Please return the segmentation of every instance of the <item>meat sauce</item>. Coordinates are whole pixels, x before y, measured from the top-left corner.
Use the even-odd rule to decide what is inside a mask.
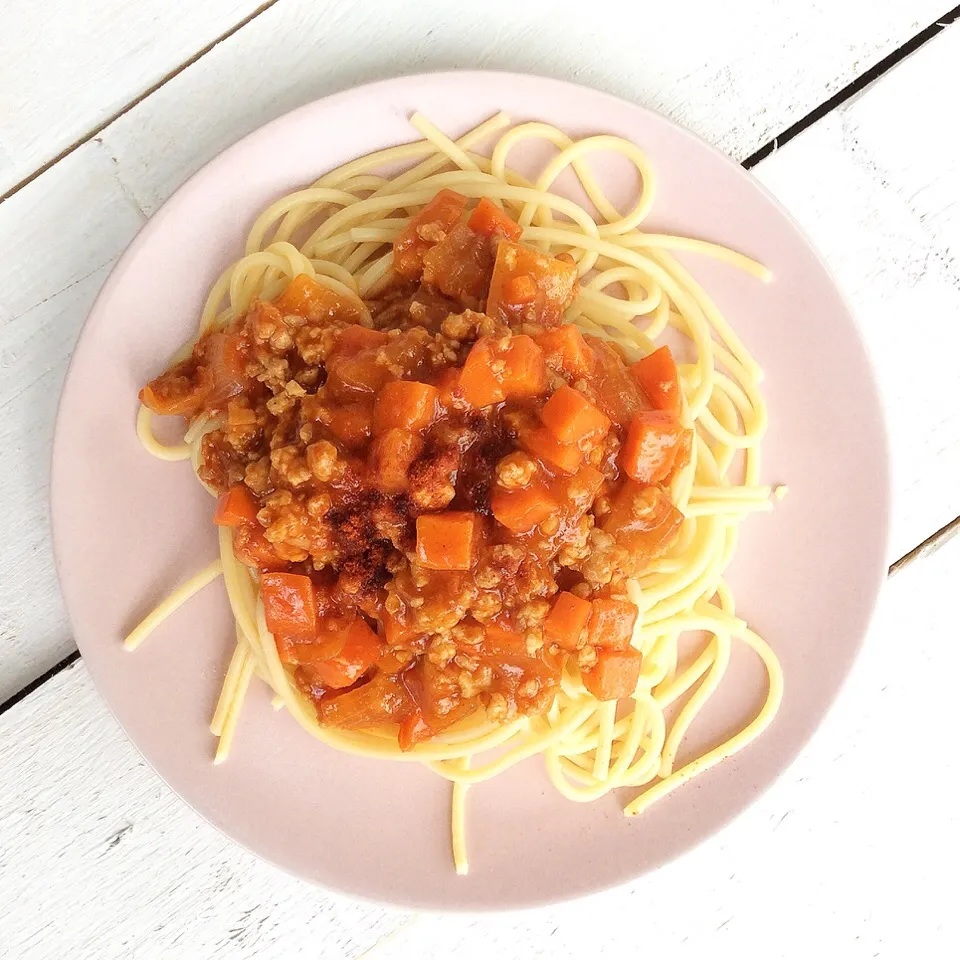
[[[630,366],[617,347],[561,322],[578,289],[575,264],[520,245],[520,228],[486,199],[467,214],[465,197],[443,190],[409,225],[395,243],[395,280],[389,290],[368,304],[374,327],[363,326],[360,303],[300,274],[274,302],[257,301],[227,328],[202,337],[189,357],[146,385],[140,399],[156,413],[208,418],[219,425],[202,437],[199,477],[219,494],[214,522],[232,527],[235,555],[258,572],[266,622],[300,690],[315,703],[320,722],[352,730],[396,722],[400,746],[406,750],[480,710],[495,723],[547,710],[557,693],[562,667],[572,657],[588,690],[602,700],[628,696],[637,684],[641,655],[629,645],[638,612],[626,595],[625,583],[671,545],[683,520],[667,493],[671,477],[689,461],[691,433],[680,426],[680,395],[675,364],[666,347]]]

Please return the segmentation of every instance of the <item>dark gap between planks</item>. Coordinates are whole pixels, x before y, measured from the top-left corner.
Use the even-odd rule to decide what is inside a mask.
[[[170,71],[124,106],[86,134],[67,147],[58,154],[0,196],[0,203],[7,200],[84,144],[95,137],[114,122],[199,60],[218,45],[232,36],[278,2],[278,0],[268,0],[239,22],[206,45],[177,67]]]
[[[939,18],[828,99],[742,161],[742,166],[749,170],[799,134],[874,82],[907,57],[912,54],[953,23],[960,17],[960,4]]]
[[[868,86],[960,18],[960,4],[950,10],[788,128],[742,161],[742,166],[748,170]],[[275,4],[279,0],[268,0],[247,17],[218,37],[102,123],[0,197],[0,204],[27,185],[175,77]],[[960,531],[960,517],[957,517],[892,564],[888,570],[888,577],[893,576],[915,560],[930,555]],[[78,661],[81,655],[78,650],[73,652],[0,704],[0,717],[48,681]]]

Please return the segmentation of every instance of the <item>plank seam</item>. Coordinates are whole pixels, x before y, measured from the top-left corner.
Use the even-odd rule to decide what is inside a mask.
[[[218,36],[178,66],[164,75],[157,81],[98,125],[79,138],[0,196],[0,203],[10,198],[79,148],[101,133],[109,126],[214,49],[218,45],[231,37],[244,27],[276,4],[279,0],[267,0],[232,27]]]
[[[742,166],[749,170],[811,126],[845,103],[853,98],[927,43],[960,18],[960,4],[947,12],[830,97],[742,161]]]
[[[0,716],[15,706],[47,682],[81,659],[80,650],[75,650],[56,664],[15,693],[0,705]]]

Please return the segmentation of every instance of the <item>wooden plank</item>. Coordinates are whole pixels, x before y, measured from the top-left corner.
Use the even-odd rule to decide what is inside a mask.
[[[0,195],[114,114],[259,7],[260,0],[140,0],[136,3],[114,0],[79,3],[74,0],[45,0],[40,10],[35,0],[5,0],[0,38]]]
[[[811,743],[770,792],[727,829],[692,853],[627,888],[577,904],[488,919],[404,916],[324,895],[275,871],[229,843],[172,795],[130,746],[97,696],[81,662],[59,675],[0,718],[0,838],[5,882],[0,885],[0,944],[21,960],[59,956],[100,960],[145,956],[223,958],[317,956],[438,960],[451,956],[520,959],[537,956],[571,958],[646,955],[806,958],[828,952],[856,960],[878,956],[947,957],[960,934],[949,877],[960,838],[953,786],[960,775],[958,756],[937,732],[954,728],[954,677],[960,666],[954,625],[942,614],[944,600],[960,578],[960,539],[888,582],[873,631],[839,702]]]
[[[734,157],[745,158],[930,23],[942,12],[943,0],[809,0],[774,6],[766,0],[740,0],[728,5],[701,0],[683,5],[636,3],[626,0],[594,0],[589,18],[576,0],[488,0],[483,5],[450,4],[444,0],[419,0],[414,14],[405,0],[333,5],[318,15],[316,0],[284,0],[151,97],[149,107],[132,112],[104,133],[104,139],[120,165],[125,183],[146,213],[152,213],[177,185],[218,151],[280,113],[337,90],[397,74],[452,68],[510,70],[568,79],[633,100],[672,117]],[[282,63],[283,69],[266,73],[247,64]]]
[[[757,0],[742,0],[742,13],[757,26],[753,33],[715,4],[701,3],[697,32],[686,29],[691,13],[666,5],[640,13],[625,5],[628,32],[606,30],[615,10],[612,6],[581,33],[535,4],[519,5],[493,0],[492,12],[453,11],[438,0],[427,0],[414,19],[396,5],[342,5],[324,15],[307,0],[285,0],[265,12],[0,206],[0,349],[5,376],[0,379],[0,405],[16,413],[0,421],[0,442],[24,454],[0,468],[0,498],[20,504],[33,538],[0,542],[0,562],[25,573],[0,585],[0,679],[1,701],[74,649],[58,596],[45,533],[47,456],[52,433],[54,401],[70,350],[95,293],[94,275],[123,251],[141,223],[188,174],[223,146],[282,111],[340,86],[403,70],[462,65],[505,67],[555,73],[651,103],[742,157],[753,152],[772,131],[779,130],[913,31],[931,3],[860,0],[841,6],[810,0],[779,10]],[[903,530],[897,549],[908,550],[933,530],[921,523]],[[832,29],[807,28],[819,15]],[[37,596],[45,607],[40,616],[33,611]],[[262,64],[283,64],[283,70],[263,70]],[[46,380],[37,380],[36,370],[49,371]]]
[[[960,242],[960,161],[949,128],[938,114],[939,91],[955,89],[960,77],[960,29],[950,27],[861,96],[848,103],[760,164],[755,173],[801,223],[830,265],[852,303],[873,358],[886,405],[893,454],[895,501],[891,559],[897,559],[960,514],[960,366],[956,359],[960,352],[960,269],[956,260]]]
[[[0,458],[0,502],[17,507],[9,511],[0,548],[5,575],[0,578],[0,702],[74,649],[54,572],[49,535],[49,463],[57,401],[66,367],[84,318],[117,255],[141,226],[145,218],[131,203],[117,181],[115,164],[100,145],[93,144],[63,160],[50,174],[0,205],[0,443],[9,455]]]

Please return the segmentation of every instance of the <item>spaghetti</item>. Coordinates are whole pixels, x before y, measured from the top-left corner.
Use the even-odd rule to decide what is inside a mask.
[[[586,803],[624,786],[640,791],[624,810],[630,817],[751,742],[769,725],[780,704],[783,681],[776,655],[738,614],[723,575],[735,551],[739,525],[748,515],[769,510],[787,489],[760,484],[760,442],[767,426],[759,366],[699,284],[671,253],[684,251],[716,257],[766,282],[766,268],[741,254],[704,241],[641,231],[655,199],[656,175],[639,147],[615,136],[595,136],[576,141],[543,122],[512,125],[501,113],[453,141],[418,114],[410,121],[424,139],[356,159],[272,204],[253,224],[244,255],[216,280],[201,313],[199,336],[223,329],[260,302],[273,300],[302,274],[334,292],[362,325],[371,326],[369,302],[390,285],[396,242],[414,216],[443,189],[492,202],[513,217],[527,246],[575,264],[581,292],[564,317],[586,334],[614,343],[630,361],[647,356],[664,336],[686,345],[688,360],[678,365],[683,425],[692,432],[688,463],[669,479],[669,497],[684,516],[674,543],[625,586],[639,614],[629,643],[641,661],[636,686],[625,700],[598,700],[587,688],[575,657],[567,659],[548,710],[495,723],[481,710],[403,751],[394,728],[340,729],[321,722],[282,658],[268,625],[257,572],[237,560],[231,528],[220,527],[220,557],[148,614],[124,641],[130,650],[195,592],[222,574],[236,623],[236,644],[210,728],[219,739],[215,763],[226,759],[249,683],[255,675],[273,689],[275,707],[285,707],[308,732],[339,751],[422,764],[452,783],[452,848],[457,871],[466,874],[465,803],[467,789],[534,755],[543,755],[552,784],[568,799]],[[761,658],[770,683],[762,708],[748,724],[713,749],[679,767],[676,760],[684,737],[725,674],[735,638],[743,641]],[[612,206],[589,168],[589,155],[610,150],[634,163],[642,181],[641,195],[625,214]],[[150,410],[140,407],[137,434],[149,453],[165,461],[190,460],[197,471],[205,434],[219,426],[216,418],[196,417],[179,445],[165,446],[152,435]],[[559,151],[532,181],[507,165],[512,149],[529,140],[547,140]],[[551,189],[563,171],[573,171],[596,214]],[[700,635],[695,657],[681,662],[680,637]],[[390,178],[383,170],[406,167]],[[480,151],[494,137],[492,151]]]

